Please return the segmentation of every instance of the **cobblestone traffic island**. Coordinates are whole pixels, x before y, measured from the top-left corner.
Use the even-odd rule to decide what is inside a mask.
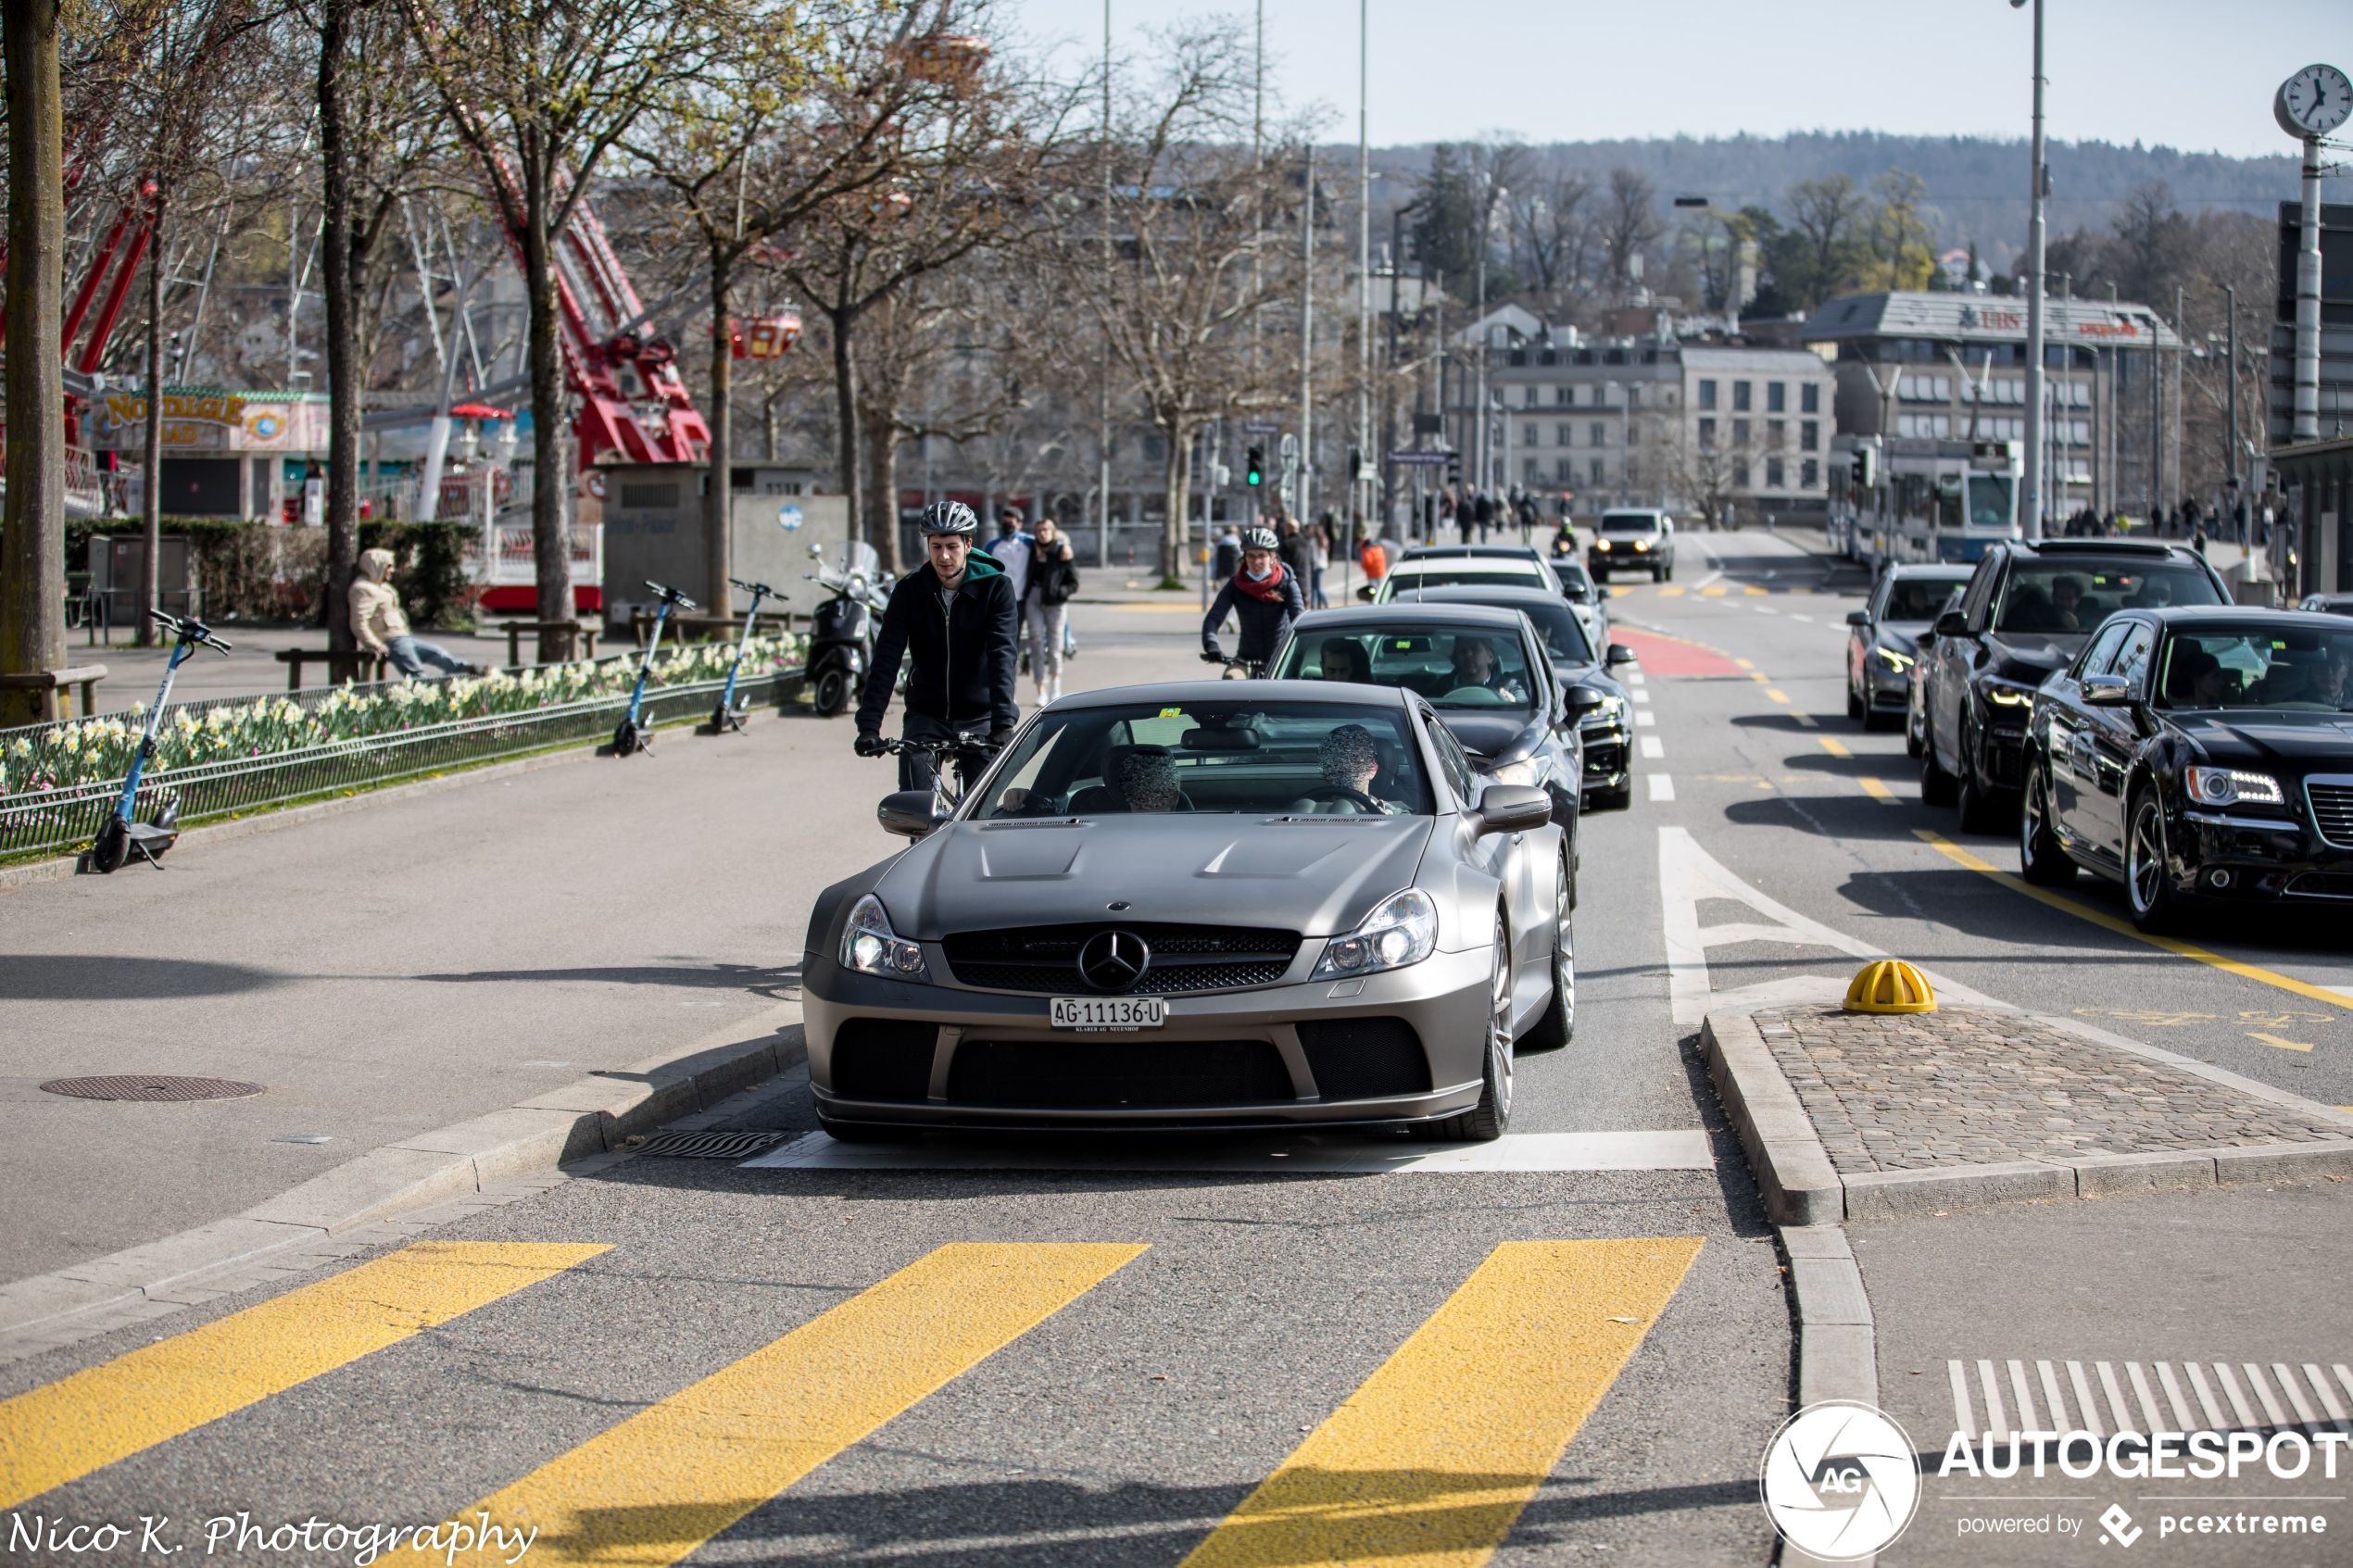
[[[1929,1013],[1885,1015],[1849,1012],[1836,1007],[1799,1007],[1756,1012],[1753,1019],[1763,1042],[1812,1121],[1832,1166],[1842,1175],[2027,1160],[2068,1164],[2090,1155],[2175,1153],[2262,1144],[2349,1142],[2345,1128],[2310,1120],[2286,1107],[2017,1014],[1949,1009]]]

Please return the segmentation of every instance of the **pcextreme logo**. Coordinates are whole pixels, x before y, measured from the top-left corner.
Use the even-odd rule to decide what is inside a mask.
[[[1822,1401],[1799,1411],[1778,1430],[1767,1448],[1759,1474],[1762,1501],[1776,1528],[1789,1543],[1818,1558],[1837,1562],[1868,1557],[1898,1539],[1911,1522],[1920,1498],[1920,1480],[1912,1442],[1900,1426],[1872,1405],[1850,1401]]]

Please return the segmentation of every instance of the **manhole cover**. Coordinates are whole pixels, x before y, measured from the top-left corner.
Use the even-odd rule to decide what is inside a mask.
[[[40,1085],[42,1091],[69,1097],[114,1101],[192,1101],[250,1098],[263,1093],[262,1085],[213,1078],[159,1075],[115,1075],[58,1079]]]
[[[714,1160],[741,1160],[761,1152],[782,1140],[786,1135],[781,1132],[738,1131],[661,1133],[634,1147],[632,1152],[644,1156]]]

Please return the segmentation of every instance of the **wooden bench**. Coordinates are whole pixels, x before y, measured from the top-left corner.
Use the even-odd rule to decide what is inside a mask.
[[[26,690],[48,693],[64,693],[78,685],[82,696],[78,713],[55,712],[59,701],[54,696],[43,703],[54,720],[86,719],[95,714],[95,685],[108,675],[107,667],[100,663],[21,674],[0,674],[0,690]],[[73,706],[69,694],[63,698],[66,707]]]
[[[531,621],[506,621],[497,623],[495,630],[505,632],[508,641],[508,669],[521,666],[520,643],[524,634],[539,635],[550,633],[560,633],[564,638],[566,662],[579,657],[594,660],[598,630],[595,626],[575,621],[553,622]]]
[[[740,615],[673,614],[670,619],[671,634],[679,642],[734,640],[743,628],[744,617]],[[637,647],[646,646],[655,617],[644,610],[634,610],[630,622]],[[757,618],[761,623],[788,633],[791,628],[792,611],[764,611]]]
[[[371,671],[367,679],[379,683],[385,680],[391,664],[387,656],[364,649],[338,650],[296,648],[282,650],[274,655],[275,660],[289,665],[289,692],[300,691],[304,663],[325,663],[329,668],[329,681],[332,685],[359,681],[363,671]]]

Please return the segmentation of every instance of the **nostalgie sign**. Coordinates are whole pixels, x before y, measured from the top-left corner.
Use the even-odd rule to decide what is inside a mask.
[[[309,451],[325,445],[326,403],[277,399],[260,403],[230,392],[167,389],[162,397],[160,428],[162,446],[168,451]],[[90,426],[94,445],[101,449],[136,450],[144,446],[147,402],[145,393],[133,390],[106,395],[93,405]]]

